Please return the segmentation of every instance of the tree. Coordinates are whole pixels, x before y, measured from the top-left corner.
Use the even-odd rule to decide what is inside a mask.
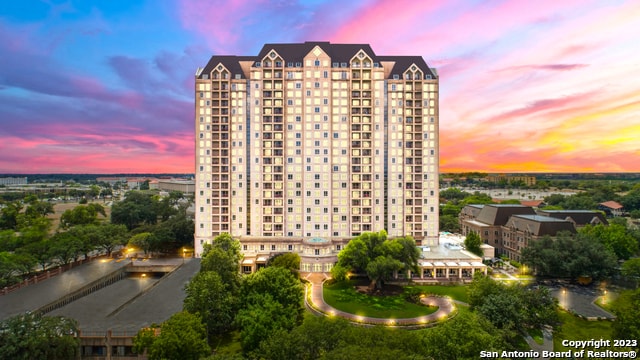
[[[617,299],[613,302],[612,310],[616,316],[616,320],[613,324],[613,337],[619,339],[628,339],[635,340],[640,339],[640,288],[632,291],[623,291]],[[640,346],[636,344],[635,349],[638,350]]]
[[[0,229],[18,230],[18,216],[22,210],[23,206],[20,201],[12,201],[14,202],[3,203],[4,207],[0,208]]]
[[[78,358],[79,340],[77,336],[77,323],[73,320],[68,318],[43,316],[38,313],[25,313],[0,322],[0,359],[25,360],[37,359],[60,360],[71,360]]]
[[[255,301],[254,296],[260,294],[269,294],[271,298],[276,302],[291,310],[295,319],[301,321],[304,310],[303,301],[304,289],[298,278],[286,269],[278,267],[267,267],[245,277],[241,288],[240,297],[243,308]]]
[[[391,239],[387,239],[387,233],[383,230],[376,233],[364,233],[349,242],[345,247],[338,255],[338,266],[345,269],[360,272],[366,272],[372,282],[372,286],[382,286],[382,283],[391,276],[393,272],[403,270],[412,270],[417,271],[417,264],[420,254],[420,250],[416,247],[415,242],[411,237],[402,237]]]
[[[143,232],[134,235],[129,239],[128,246],[139,248],[143,250],[146,255],[151,249],[153,249],[156,242],[154,234],[147,232]]]
[[[477,359],[481,351],[494,351],[501,352],[510,348],[503,339],[503,333],[497,329],[488,321],[472,312],[461,312],[458,316],[438,326],[436,326],[425,331],[423,337],[423,343],[427,353],[427,358],[443,360],[454,360]]]
[[[468,289],[468,293],[470,308],[486,319],[496,328],[504,330],[503,336],[506,341],[514,343],[515,339],[513,335],[518,331],[530,328],[539,328],[543,325],[551,325],[557,323],[557,301],[546,288],[528,289],[519,284],[509,285],[495,281],[487,276],[477,273]]]
[[[476,232],[472,231],[467,234],[467,235],[464,242],[464,245],[467,250],[474,254],[482,257],[484,255],[482,249],[481,250],[482,241],[480,237]]]
[[[53,235],[50,240],[51,246],[50,254],[53,258],[57,259],[60,264],[65,265],[77,259],[82,252],[82,245],[81,240],[76,237],[71,233],[67,232],[61,232]]]
[[[245,353],[250,353],[258,348],[262,340],[266,339],[274,332],[281,329],[287,331],[292,330],[298,323],[295,316],[295,310],[288,306],[275,300],[269,293],[252,293],[249,299],[244,299],[249,302],[236,314],[236,323],[240,329],[240,333],[242,348]]]
[[[482,315],[488,320],[497,328],[512,332],[519,329],[523,317],[521,311],[522,303],[518,297],[511,291],[504,291],[504,288],[501,292],[488,295],[476,309],[478,314]]]
[[[640,278],[640,258],[635,258],[627,260],[623,263],[621,271],[622,275],[629,277],[636,278]]]
[[[580,232],[600,241],[607,249],[613,251],[618,259],[626,260],[638,252],[638,242],[624,224],[619,224],[613,223],[607,226],[601,224],[593,226],[594,225],[588,225],[581,229]]]
[[[322,358],[322,354],[325,354],[342,345],[342,341],[352,328],[347,321],[341,318],[336,318],[318,317],[315,316],[311,317],[307,317],[302,324],[291,331],[282,329],[276,331],[267,339],[261,343],[260,352],[267,359],[298,360],[313,360]]]
[[[19,281],[20,279],[20,275],[29,274],[36,263],[34,258],[30,254],[16,253],[2,251],[0,254],[0,288],[10,285]]]
[[[126,244],[126,240],[127,231],[126,227],[122,225],[108,224],[103,224],[97,227],[99,236],[98,240],[97,247],[103,249],[109,257],[113,250],[117,247],[122,246]]]
[[[40,201],[35,197],[29,197],[24,200],[28,204],[24,212],[26,217],[30,218],[34,218],[45,217],[50,214],[54,214],[54,209],[53,204],[44,201]]]
[[[539,275],[544,276],[577,278],[581,276],[589,276],[595,279],[601,279],[614,273],[617,260],[615,254],[604,246],[601,242],[586,233],[581,232],[573,236],[568,233],[561,232],[553,239],[547,236],[532,242],[522,250],[522,262],[530,267]]]
[[[291,330],[302,322],[304,310],[303,301],[304,292],[303,287],[298,278],[285,268],[275,267],[267,267],[247,276],[243,282],[240,294],[241,307],[236,316],[236,323],[240,329],[243,352],[248,353],[258,348],[262,340],[267,338],[269,334],[279,329]]]
[[[173,315],[165,322],[161,325],[159,334],[156,337],[154,329],[143,329],[134,337],[133,342],[135,351],[140,353],[147,349],[149,360],[174,359],[190,359],[197,360],[210,354],[211,350],[206,339],[206,331],[205,327],[198,316],[187,312],[180,312]]]
[[[382,288],[383,283],[391,279],[394,272],[401,270],[403,268],[403,264],[401,261],[397,260],[390,256],[379,256],[368,263],[366,268],[366,272],[371,282],[370,288]]]
[[[60,228],[67,229],[76,225],[98,224],[98,214],[106,215],[105,209],[100,204],[94,203],[86,205],[79,205],[72,209],[67,210],[61,215],[60,222]]]
[[[151,195],[136,191],[131,191],[126,194],[126,198],[112,206],[111,215],[111,222],[115,224],[124,224],[130,230],[142,224],[148,224],[153,225],[157,223],[158,217],[158,212],[157,199],[153,198]]]
[[[297,253],[280,253],[282,254],[277,254],[271,257],[267,262],[267,266],[271,266],[280,267],[287,269],[297,276],[299,272],[301,259]]]
[[[441,231],[445,231],[453,233],[459,233],[460,231],[460,224],[458,216],[448,215],[441,215],[439,218],[439,227]]]
[[[238,309],[238,303],[235,294],[229,291],[230,286],[224,283],[219,275],[212,271],[205,271],[199,273],[190,280],[185,289],[186,297],[184,300],[184,310],[191,313],[199,315],[206,327],[209,339],[223,334],[233,329],[233,325],[235,314]]]
[[[235,292],[239,289],[240,283],[239,267],[242,259],[242,255],[240,251],[240,243],[232,238],[227,232],[216,237],[211,245],[205,244],[201,262],[201,271],[211,271],[215,272],[219,275],[224,283],[230,285],[230,291]]]
[[[46,270],[46,267],[52,263],[52,242],[48,239],[43,239],[38,241],[32,242],[21,248],[16,251],[20,254],[32,256],[36,263],[41,266],[42,270]]]

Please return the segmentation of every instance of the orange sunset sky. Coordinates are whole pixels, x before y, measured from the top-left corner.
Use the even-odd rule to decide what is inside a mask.
[[[255,55],[264,43],[323,41],[370,44],[378,55],[421,55],[440,75],[440,163],[442,172],[480,171],[487,172],[640,172],[640,1],[442,1],[251,1],[247,0],[213,1],[172,0],[168,1],[24,1],[1,1],[0,7],[0,173],[194,173],[194,74],[213,54]]]

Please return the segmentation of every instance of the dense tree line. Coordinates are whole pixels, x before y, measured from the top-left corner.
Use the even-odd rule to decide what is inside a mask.
[[[186,214],[186,204],[180,203],[181,193],[173,192],[167,197],[163,198],[138,192],[130,192],[124,201],[113,204],[111,222],[106,217],[107,213],[103,205],[95,202],[77,206],[61,214],[59,227],[53,230],[50,215],[54,213],[54,204],[39,200],[36,196],[31,195],[19,200],[2,203],[0,210],[0,288],[19,281],[24,276],[30,276],[36,267],[44,270],[53,265],[66,265],[83,257],[87,258],[92,252],[97,251],[110,255],[115,250],[129,243],[147,252],[153,251],[171,253],[184,246],[192,246],[194,229],[193,221]]]
[[[554,238],[547,236],[532,242],[522,250],[522,262],[532,268],[538,275],[550,277],[569,278],[575,279],[582,276],[590,277],[594,279],[601,279],[609,277],[618,272],[618,260],[626,260],[639,253],[640,233],[622,224],[614,222],[609,225],[589,225],[578,230],[578,234],[560,233]],[[633,260],[628,267],[623,265],[623,269],[633,269]],[[631,275],[633,270],[628,270]]]

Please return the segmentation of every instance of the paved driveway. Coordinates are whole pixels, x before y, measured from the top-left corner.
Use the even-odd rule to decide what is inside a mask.
[[[438,306],[438,310],[431,314],[419,317],[398,319],[376,318],[357,315],[349,313],[333,308],[324,301],[323,294],[323,283],[328,278],[325,274],[319,273],[310,273],[303,277],[311,283],[311,307],[318,310],[325,315],[341,317],[355,323],[362,323],[379,325],[396,326],[423,325],[449,316],[453,310],[453,305],[451,301],[446,298],[430,296],[420,299],[425,305]]]

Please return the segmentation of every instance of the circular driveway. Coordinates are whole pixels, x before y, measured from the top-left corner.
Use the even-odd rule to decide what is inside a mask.
[[[327,277],[321,273],[310,273],[303,277],[311,283],[311,294],[305,297],[305,301],[310,308],[315,311],[328,316],[338,316],[346,319],[354,323],[393,326],[423,326],[437,321],[449,317],[454,309],[452,302],[447,298],[432,296],[421,298],[421,302],[425,305],[438,307],[437,311],[428,315],[418,317],[397,319],[389,318],[378,318],[362,316],[349,313],[336,309],[325,302],[323,296],[323,284]]]

